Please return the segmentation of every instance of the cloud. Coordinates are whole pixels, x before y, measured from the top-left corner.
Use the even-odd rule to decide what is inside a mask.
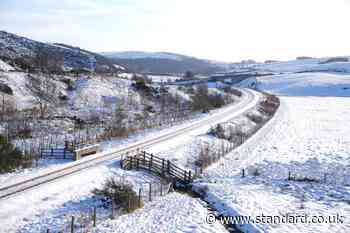
[[[96,51],[107,51],[122,50],[171,51],[220,60],[234,60],[250,58],[262,59],[286,59],[301,55],[317,56],[350,54],[348,43],[350,39],[350,33],[347,29],[347,23],[350,19],[348,0],[287,0],[283,1],[277,0],[165,0],[54,0],[1,0],[0,7],[0,20],[2,29],[38,40],[66,43]]]

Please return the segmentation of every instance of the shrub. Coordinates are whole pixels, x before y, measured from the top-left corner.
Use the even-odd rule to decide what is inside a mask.
[[[246,115],[248,119],[257,124],[261,124],[263,122],[263,118],[260,116],[256,114],[250,113],[249,113]]]
[[[242,92],[234,88],[232,88],[228,86],[226,87],[224,87],[223,91],[226,93],[232,94],[236,96],[240,97],[242,96]]]
[[[209,146],[205,145],[206,146],[202,146],[198,156],[196,160],[195,159],[195,164],[197,167],[201,167],[203,169],[209,166],[211,162],[211,155]]]
[[[216,137],[222,139],[226,139],[225,135],[225,131],[223,127],[222,128],[221,124],[217,124],[215,128],[211,128],[210,133],[211,134]]]
[[[131,184],[124,181],[118,180],[113,178],[109,178],[111,179],[106,180],[102,188],[93,190],[93,194],[106,198],[111,202],[113,202],[114,206],[120,208],[125,211],[129,213],[133,211],[142,206],[142,203],[139,203],[139,199]]]
[[[237,145],[241,145],[248,137],[248,134],[244,132],[243,133],[243,129],[239,127],[240,128],[231,128],[229,133],[229,137],[228,140],[233,143]]]
[[[256,176],[260,176],[260,173],[258,169],[257,168],[255,169],[254,170],[252,175],[256,177]]]
[[[259,112],[263,113],[269,116],[272,116],[275,112],[279,106],[280,104],[279,100],[276,96],[265,93],[264,93],[266,98],[265,99],[265,100],[259,103]]]
[[[21,151],[20,151],[13,146],[6,138],[1,135],[0,136],[0,173],[10,172],[20,167],[24,164],[26,163],[26,162],[23,157]]]
[[[225,101],[224,100],[223,95],[217,94],[215,95],[209,95],[208,97],[208,101],[212,108],[219,108],[225,105]]]
[[[60,80],[67,85],[67,89],[68,91],[72,91],[76,89],[75,84],[73,80],[67,78],[64,78]]]
[[[191,105],[192,109],[196,111],[197,110],[204,112],[204,113],[209,111],[210,109],[222,107],[224,104],[225,106],[225,100],[223,95],[217,94],[210,94],[208,90],[208,86],[204,84],[200,85],[199,84],[191,97]]]
[[[13,90],[7,85],[3,83],[0,83],[0,92],[2,92],[9,95],[13,95]]]

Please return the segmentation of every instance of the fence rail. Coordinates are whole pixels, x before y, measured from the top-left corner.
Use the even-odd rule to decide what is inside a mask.
[[[130,170],[134,169],[137,170],[142,169],[168,179],[179,182],[183,184],[188,184],[192,182],[193,178],[192,174],[190,170],[188,171],[181,168],[177,166],[169,160],[155,156],[155,155],[142,151],[133,156],[129,156],[121,159],[121,165],[122,169]]]

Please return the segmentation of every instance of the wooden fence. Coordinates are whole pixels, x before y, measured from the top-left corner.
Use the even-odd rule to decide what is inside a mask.
[[[155,156],[155,155],[143,151],[133,156],[128,156],[121,159],[121,165],[122,169],[130,170],[133,169],[142,169],[160,176],[163,178],[169,179],[175,182],[179,182],[186,185],[192,182],[193,180],[192,172],[190,170],[188,171],[181,168],[176,165],[169,160]]]

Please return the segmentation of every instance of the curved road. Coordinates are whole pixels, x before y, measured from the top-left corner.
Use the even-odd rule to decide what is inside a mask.
[[[259,95],[257,92],[247,89],[242,89],[243,94],[240,102],[223,108],[191,124],[186,124],[182,127],[176,127],[176,129],[133,143],[119,149],[102,153],[87,157],[81,160],[73,162],[61,168],[52,170],[41,175],[15,183],[1,186],[0,189],[0,200],[50,182],[72,174],[95,166],[104,163],[112,161],[119,158],[124,154],[131,153],[138,150],[155,145],[159,143],[173,139],[200,127],[208,125],[213,125],[221,122],[226,121],[239,115],[256,105],[259,99]]]

